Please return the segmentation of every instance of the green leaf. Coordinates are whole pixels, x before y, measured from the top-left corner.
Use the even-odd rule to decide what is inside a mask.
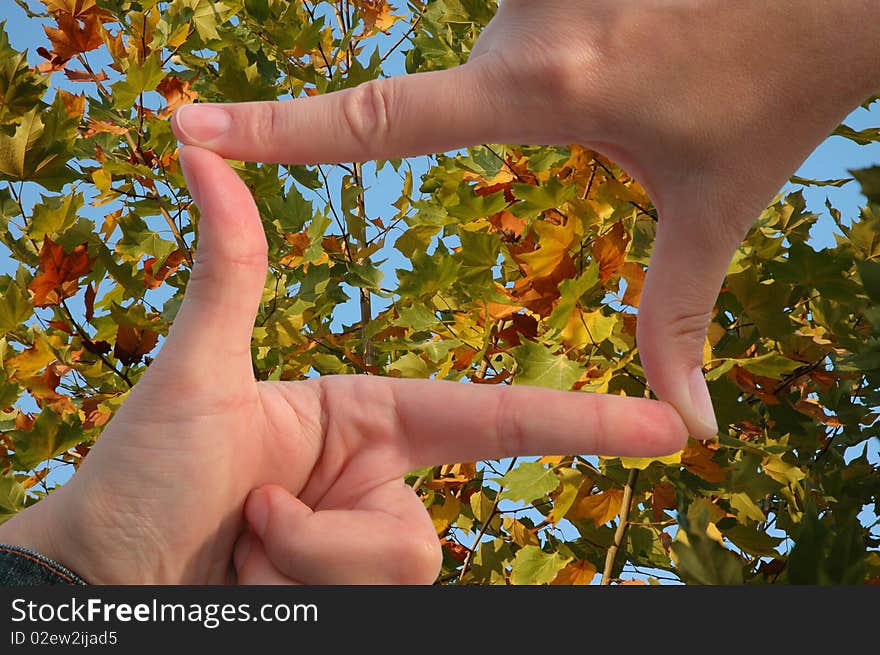
[[[704,585],[737,585],[743,583],[742,564],[738,557],[707,535],[709,520],[705,509],[691,519],[681,514],[679,518],[681,524],[680,529],[671,547],[677,561],[677,567],[680,577],[688,583]]]
[[[344,277],[345,282],[355,287],[377,291],[381,290],[381,284],[385,274],[373,264],[370,260],[362,263],[352,263],[348,265],[348,270]]]
[[[549,327],[560,330],[565,328],[572,313],[583,295],[597,286],[599,282],[599,268],[597,262],[591,262],[588,268],[577,278],[564,280],[559,287],[561,297],[547,321]],[[598,344],[605,339],[593,336]]]
[[[82,430],[76,418],[77,424],[70,424],[62,421],[61,417],[52,410],[47,408],[42,411],[36,419],[30,432],[14,430],[10,432],[15,451],[11,459],[17,469],[22,470],[30,470],[43,462],[64,452],[82,441]]]
[[[559,481],[553,470],[538,462],[523,462],[500,479],[499,484],[503,487],[502,498],[508,500],[521,501],[527,504],[544,497],[559,486]]]
[[[863,194],[868,197],[871,202],[880,203],[880,166],[875,166],[867,168],[849,171],[860,183]]]
[[[564,355],[557,355],[544,345],[531,341],[525,341],[522,345],[510,350],[517,363],[517,373],[513,384],[519,384],[563,390],[570,390],[573,385],[580,377],[584,370],[583,366],[571,360]]]
[[[856,130],[844,124],[842,124],[832,132],[832,136],[839,136],[845,138],[863,146],[869,145],[876,142],[880,142],[880,128],[868,128],[861,130]]]
[[[32,70],[28,65],[26,52],[19,52],[10,46],[6,30],[6,21],[0,21],[0,125],[13,123],[30,110],[38,106],[48,87],[49,78]]]
[[[27,291],[21,288],[10,276],[0,276],[0,326],[0,337],[13,330],[14,330],[31,317],[33,310]]]
[[[574,185],[561,183],[554,176],[540,186],[526,184],[513,184],[514,195],[521,201],[512,206],[510,210],[513,214],[521,218],[534,218],[547,209],[554,209],[559,207],[568,200],[574,198],[576,189]]]
[[[775,557],[780,556],[776,548],[782,543],[783,539],[772,537],[753,526],[748,526],[737,523],[729,528],[722,530],[724,536],[744,551],[752,555]]]
[[[512,566],[510,580],[513,585],[540,585],[550,583],[572,558],[563,556],[558,553],[546,553],[536,546],[526,546],[517,551]]]
[[[79,211],[84,205],[83,195],[78,193],[60,196],[42,197],[42,202],[34,207],[28,231],[31,238],[40,241],[47,235],[57,242],[57,236],[65,231],[76,223]]]
[[[59,190],[64,184],[73,179],[73,171],[66,165],[72,154],[72,142],[75,137],[75,126],[58,114],[65,111],[58,96],[49,112],[41,112],[40,108],[36,107],[24,115],[11,136],[0,129],[0,179],[19,181],[35,181],[52,190]]]
[[[135,103],[141,93],[154,91],[165,76],[165,73],[162,68],[162,63],[158,53],[152,53],[141,65],[132,60],[130,64],[125,78],[115,83],[111,87],[117,108],[124,110],[130,109]]]
[[[26,494],[24,488],[10,475],[0,475],[0,524],[6,521],[23,508],[24,501]]]

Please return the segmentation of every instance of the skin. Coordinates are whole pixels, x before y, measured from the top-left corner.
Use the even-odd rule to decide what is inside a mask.
[[[186,106],[172,119],[191,191],[202,212],[202,239],[185,303],[158,358],[134,389],[70,484],[0,527],[0,542],[29,546],[61,561],[94,582],[219,583],[431,582],[439,568],[439,548],[425,510],[399,477],[416,466],[507,455],[585,452],[649,456],[676,451],[687,434],[706,439],[718,431],[699,365],[706,326],[730,258],[756,216],[800,163],[850,111],[880,86],[880,43],[873,36],[876,0],[505,0],[463,66],[451,70],[386,79],[332,94],[283,102]],[[585,144],[614,158],[643,183],[659,212],[658,232],[637,322],[640,356],[653,389],[664,402],[509,387],[470,387],[448,383],[345,377],[284,384],[254,382],[248,343],[266,271],[265,242],[252,201],[243,185],[217,155],[240,160],[292,163],[363,161],[436,152],[482,143]]]

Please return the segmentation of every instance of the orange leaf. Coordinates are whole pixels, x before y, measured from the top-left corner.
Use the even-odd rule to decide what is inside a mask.
[[[675,494],[675,489],[671,483],[667,482],[660,482],[653,487],[652,494],[652,514],[654,522],[659,522],[665,518],[665,509],[676,509],[677,506]]]
[[[159,84],[156,89],[165,99],[168,107],[159,115],[164,116],[168,116],[176,110],[180,106],[191,103],[198,97],[198,93],[191,88],[191,81],[174,76],[166,76]]]
[[[601,493],[588,495],[577,500],[566,515],[567,519],[592,519],[597,527],[601,526],[615,518],[619,513],[622,505],[623,491],[613,489]]]
[[[103,45],[103,41],[100,31],[100,18],[96,14],[83,15],[77,18],[67,13],[60,13],[57,17],[58,28],[42,26],[52,44],[54,55],[61,58],[69,59],[78,54],[89,52]]]
[[[60,304],[62,300],[75,294],[79,289],[78,281],[79,277],[88,274],[91,270],[94,260],[88,256],[87,244],[83,244],[75,247],[69,254],[65,252],[62,246],[56,244],[49,238],[45,236],[39,256],[39,268],[40,272],[28,286],[33,296],[33,304],[38,307],[45,307]]]
[[[376,30],[380,30],[385,31],[395,23],[398,17],[391,15],[392,8],[386,0],[353,0],[353,4],[357,7],[361,14],[365,25],[365,33],[370,33]]]
[[[621,269],[621,273],[626,281],[626,289],[623,300],[624,303],[638,308],[646,274],[641,265],[635,262],[626,262]]]
[[[557,575],[550,584],[553,585],[589,585],[593,579],[597,571],[596,567],[590,562],[586,560],[579,560],[565,566]]]
[[[83,18],[89,16],[97,16],[109,20],[114,17],[104,10],[97,6],[96,0],[42,0],[50,14],[57,15],[65,14],[77,18]]]
[[[126,326],[119,326],[113,355],[125,365],[132,365],[139,361],[143,355],[148,354],[155,346],[158,340],[158,333],[148,329],[135,328]]]
[[[95,76],[85,71],[65,68],[64,71],[65,76],[72,82],[100,82],[107,81],[109,78],[104,70],[99,70]]]
[[[600,279],[604,284],[623,267],[626,253],[626,248],[629,238],[622,222],[617,222],[609,232],[596,238],[592,247],[593,256],[600,266]]]
[[[85,94],[76,95],[62,89],[58,89],[57,93],[59,94],[65,107],[66,113],[72,118],[80,119],[85,114]]]
[[[153,267],[157,259],[152,257],[145,260],[143,264],[144,268],[144,284],[147,289],[156,289],[169,277],[178,269],[184,258],[182,251],[178,249],[168,255],[164,263],[153,273]]]
[[[96,397],[90,397],[83,400],[81,409],[85,418],[82,424],[85,430],[91,429],[105,425],[111,417],[111,413],[107,410],[100,407],[100,400]]]
[[[793,406],[799,412],[806,415],[827,426],[834,427],[840,427],[843,425],[836,417],[826,414],[824,408],[815,401],[805,399],[801,399]]]
[[[726,468],[713,461],[714,450],[700,442],[694,441],[690,441],[682,453],[681,460],[685,469],[711,483],[720,483],[728,479],[728,473]]]

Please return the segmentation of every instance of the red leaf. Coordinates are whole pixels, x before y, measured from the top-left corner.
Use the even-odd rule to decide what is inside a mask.
[[[62,300],[75,294],[79,288],[78,279],[91,271],[94,259],[89,257],[86,243],[75,247],[69,254],[64,251],[63,247],[54,243],[50,238],[45,237],[39,256],[39,268],[40,272],[28,286],[33,296],[33,304],[38,307],[45,307],[60,304]]]
[[[136,363],[154,348],[158,340],[158,333],[151,330],[124,326],[119,326],[113,355],[124,364],[130,366]]]

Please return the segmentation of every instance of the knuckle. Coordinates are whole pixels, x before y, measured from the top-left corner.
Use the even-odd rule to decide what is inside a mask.
[[[710,311],[687,311],[672,314],[668,320],[668,330],[671,337],[684,344],[687,352],[700,354],[711,317]]]
[[[250,125],[250,130],[252,138],[258,143],[262,142],[268,145],[275,144],[280,136],[280,130],[282,129],[281,120],[282,103],[276,102],[259,102],[253,104],[251,112],[248,116],[248,121]]]
[[[347,130],[366,154],[371,154],[375,143],[382,143],[389,132],[389,121],[392,98],[392,85],[390,81],[370,80],[346,92],[342,104],[341,117]]]
[[[398,564],[395,572],[396,584],[407,585],[424,585],[433,583],[436,579],[442,565],[442,553],[439,541],[435,536],[428,536],[420,534],[409,534],[400,538],[397,543],[395,557]]]

